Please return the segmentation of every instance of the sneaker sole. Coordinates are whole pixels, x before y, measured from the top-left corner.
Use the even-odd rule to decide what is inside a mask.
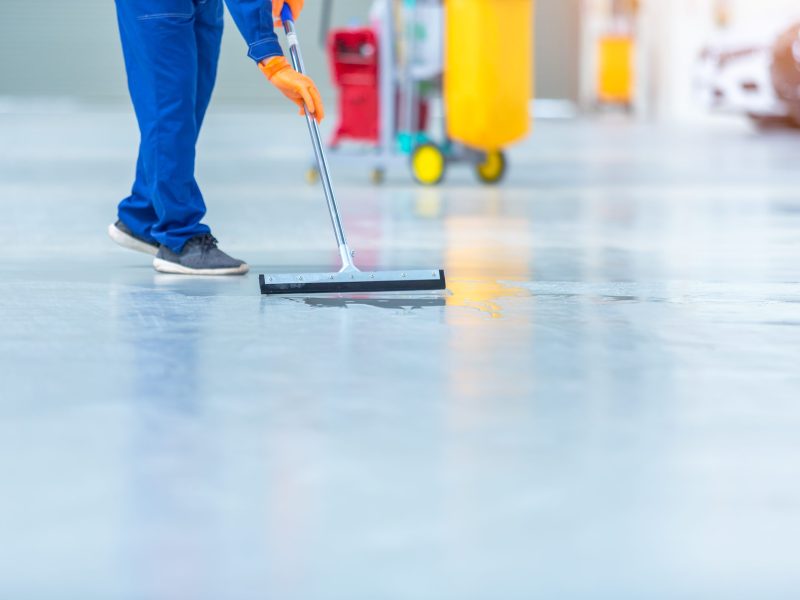
[[[195,269],[184,266],[177,263],[158,258],[154,258],[153,266],[157,272],[165,273],[187,275],[217,276],[234,275],[245,275],[249,270],[249,265],[243,264],[238,267],[210,269]]]
[[[119,229],[112,223],[108,228],[108,234],[112,241],[125,248],[140,252],[154,256],[158,253],[158,247],[146,243],[139,240],[132,236],[127,234]]]

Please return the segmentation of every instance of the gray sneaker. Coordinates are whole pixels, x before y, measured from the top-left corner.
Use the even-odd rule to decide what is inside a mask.
[[[235,259],[218,249],[216,239],[210,234],[202,234],[188,240],[179,254],[173,252],[165,246],[160,246],[152,265],[157,271],[165,273],[195,275],[240,275],[248,272],[249,266],[241,260]]]
[[[159,248],[159,244],[153,240],[147,240],[135,235],[121,220],[117,220],[114,224],[108,226],[108,235],[113,241],[123,247],[155,256]]]

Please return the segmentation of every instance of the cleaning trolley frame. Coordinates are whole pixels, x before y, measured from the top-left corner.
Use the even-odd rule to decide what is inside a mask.
[[[449,164],[463,162],[471,164],[480,182],[490,184],[500,182],[506,171],[506,154],[499,148],[484,148],[460,142],[449,135],[443,88],[444,10],[439,0],[376,0],[373,6],[373,21],[370,27],[329,30],[331,0],[325,0],[321,30],[329,56],[333,77],[338,89],[340,121],[328,147],[330,161],[359,164],[370,169],[373,183],[382,183],[387,170],[399,166],[409,167],[415,180],[423,185],[435,185],[442,182]],[[437,38],[426,42],[439,45],[439,68],[428,66],[421,71],[414,62],[418,54],[418,30],[423,22],[421,18],[430,21],[439,18],[439,23],[429,23]],[[441,131],[431,136],[429,124],[432,105],[439,100],[442,107]],[[320,177],[316,165],[311,165],[306,176],[310,182],[316,182]],[[342,49],[347,43],[361,44],[360,48]],[[400,17],[396,17],[395,8],[399,8]],[[364,119],[358,124],[356,118]]]

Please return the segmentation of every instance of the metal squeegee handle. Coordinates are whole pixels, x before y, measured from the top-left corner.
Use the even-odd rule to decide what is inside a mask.
[[[342,270],[356,269],[353,261],[352,254],[347,243],[330,178],[329,168],[325,155],[317,122],[313,116],[309,113],[308,108],[304,106],[305,117],[312,142],[321,180],[328,206],[332,224],[339,248],[342,264]],[[304,75],[305,71],[290,4],[286,2],[283,6],[280,16],[282,21],[288,45],[291,62],[294,69]]]

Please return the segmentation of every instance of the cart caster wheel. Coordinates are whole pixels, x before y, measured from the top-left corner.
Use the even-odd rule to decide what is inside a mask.
[[[504,153],[499,150],[493,150],[486,153],[484,161],[475,165],[475,172],[480,181],[487,184],[494,184],[500,182],[505,174],[507,165]]]
[[[384,169],[380,168],[374,168],[370,174],[370,180],[373,184],[378,185],[382,184],[385,179],[385,173]]]
[[[414,179],[420,184],[432,186],[441,182],[445,174],[446,162],[445,156],[440,148],[434,144],[427,143],[418,146],[414,149],[411,155],[411,168]]]
[[[312,184],[312,185],[318,182],[319,178],[319,170],[315,167],[311,167],[306,172],[306,179],[307,183]]]

